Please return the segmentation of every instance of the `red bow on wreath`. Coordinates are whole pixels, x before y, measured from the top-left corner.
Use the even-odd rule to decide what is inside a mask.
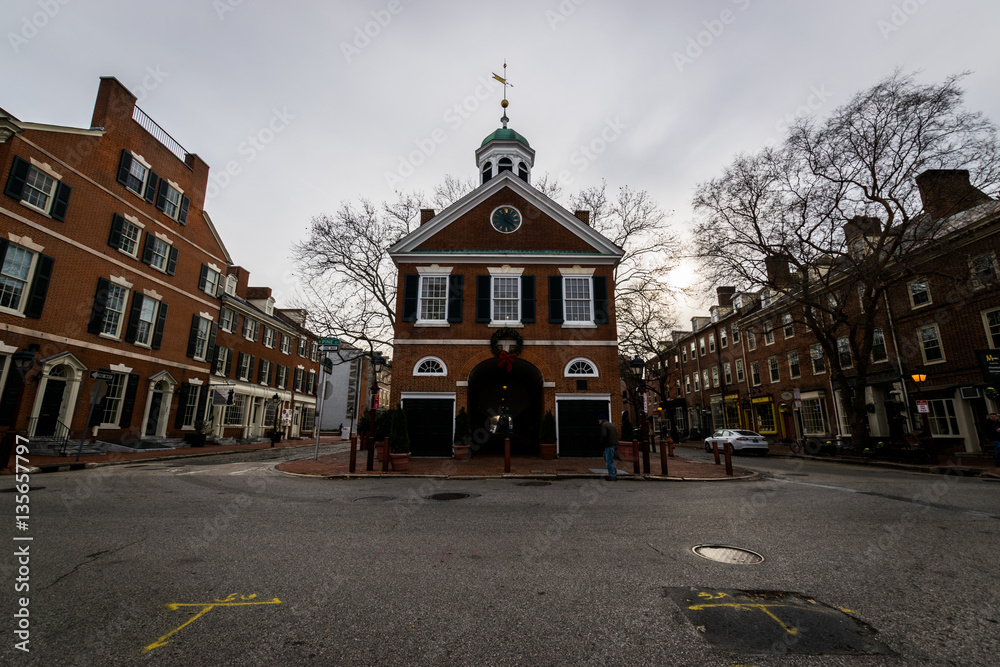
[[[506,366],[506,370],[509,372],[512,371],[513,362],[516,358],[516,354],[504,351],[500,351],[498,367],[502,367]]]

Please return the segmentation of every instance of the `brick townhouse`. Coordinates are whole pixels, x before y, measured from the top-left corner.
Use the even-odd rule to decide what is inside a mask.
[[[1000,204],[970,185],[968,171],[926,171],[917,178],[927,222],[934,224],[935,235],[909,249],[897,267],[903,277],[888,294],[878,318],[866,376],[860,379],[849,370],[856,365],[846,334],[838,340],[838,351],[851,389],[864,391],[869,435],[896,441],[921,421],[913,403],[918,399],[928,401],[930,427],[940,450],[980,452],[979,428],[987,413],[1000,407],[994,391],[1000,384],[1000,376],[989,357],[1000,359],[1000,233]],[[807,436],[822,440],[850,438],[850,428],[841,404],[845,388],[831,378],[830,361],[804,324],[801,310],[770,290],[735,294],[728,288],[719,288],[719,303],[712,308],[711,318],[692,318],[692,332],[676,332],[653,362],[653,385],[669,387],[677,393],[660,396],[662,420],[693,437],[702,437],[713,429],[735,425],[756,430],[774,440]],[[770,284],[792,284],[787,265],[773,259],[767,264]],[[866,218],[855,218],[845,229],[848,244],[865,235]],[[849,295],[839,306],[850,316],[860,310],[860,299]],[[845,274],[843,294],[858,295],[856,276]],[[914,369],[923,369],[928,378],[920,387],[910,378]],[[680,423],[685,412],[689,423]]]
[[[456,410],[464,407],[471,416],[474,443],[480,452],[502,452],[502,438],[495,431],[509,419],[513,452],[523,454],[537,453],[539,423],[547,410],[556,416],[559,456],[599,455],[596,415],[609,414],[614,422],[621,411],[614,299],[614,270],[623,252],[589,225],[588,212],[570,212],[530,186],[535,153],[524,137],[508,128],[506,115],[501,128],[487,136],[475,153],[482,184],[442,212],[422,211],[421,226],[389,249],[399,271],[391,401],[406,410],[415,455],[450,455]]]
[[[203,205],[209,167],[195,154],[189,153],[135,105],[136,98],[114,78],[102,78],[89,128],[74,128],[26,122],[0,111],[0,181],[4,186],[0,218],[0,425],[26,432],[33,439],[77,437],[95,431],[100,441],[132,444],[145,439],[172,441],[193,430],[195,422],[208,416],[222,298],[205,284],[206,266],[219,275],[229,275],[233,262]],[[94,371],[108,373],[106,392],[91,411],[90,393],[99,382],[89,374]],[[12,363],[17,352],[32,354],[34,363],[24,383]],[[282,393],[286,408],[291,406],[291,391]],[[315,374],[317,367],[307,356],[305,366]]]

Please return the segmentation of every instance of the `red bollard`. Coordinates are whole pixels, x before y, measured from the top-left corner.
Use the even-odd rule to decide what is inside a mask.
[[[390,438],[386,437],[383,442],[382,461],[382,472],[388,472],[389,466],[389,439]]]
[[[720,465],[720,457],[718,449],[718,441],[712,440],[712,447],[714,455],[716,465]]]
[[[504,471],[506,473],[511,473],[511,447],[509,438],[505,438],[504,445],[505,450]]]
[[[375,446],[374,439],[369,436],[365,439],[368,449],[367,454],[366,471],[374,471],[374,454]]]
[[[660,449],[661,475],[665,477],[668,476],[667,449],[664,442],[661,439]]]
[[[634,474],[637,476],[641,474],[640,468],[639,453],[639,443],[636,439],[632,441],[632,446],[634,469]]]
[[[349,473],[354,473],[356,469],[357,449],[357,440],[358,436],[352,435],[350,438],[350,448],[349,469]]]
[[[731,477],[733,476],[733,471],[731,457],[731,445],[728,441],[724,443],[724,454],[725,462],[726,476]]]

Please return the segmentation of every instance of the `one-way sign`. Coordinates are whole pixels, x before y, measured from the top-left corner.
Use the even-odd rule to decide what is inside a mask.
[[[101,370],[90,371],[90,378],[99,380],[112,381],[114,377],[113,373],[109,371],[101,369]]]

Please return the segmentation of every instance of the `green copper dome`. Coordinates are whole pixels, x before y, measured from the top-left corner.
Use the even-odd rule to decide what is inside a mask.
[[[496,130],[485,138],[482,143],[481,147],[494,140],[501,141],[516,141],[522,143],[525,147],[530,148],[530,144],[528,143],[527,139],[515,131],[507,128],[501,128]]]

